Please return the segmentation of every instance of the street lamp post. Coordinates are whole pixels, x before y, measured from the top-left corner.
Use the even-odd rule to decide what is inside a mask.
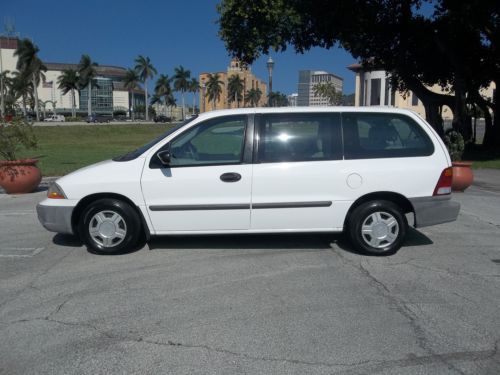
[[[271,106],[271,102],[272,86],[272,74],[274,66],[274,64],[275,64],[273,60],[269,55],[269,57],[266,64],[267,65],[269,80],[269,86],[268,101],[268,105]]]

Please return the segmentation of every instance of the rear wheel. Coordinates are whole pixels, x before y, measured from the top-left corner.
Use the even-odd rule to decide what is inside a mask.
[[[408,224],[403,212],[397,205],[390,201],[378,200],[364,203],[355,208],[349,218],[348,228],[350,239],[355,249],[361,252],[372,255],[389,255],[393,254],[401,247],[407,232]]]
[[[138,243],[141,236],[142,227],[140,218],[136,211],[128,204],[122,201],[115,199],[105,198],[91,203],[84,211],[79,224],[79,231],[82,239],[90,251],[101,254],[117,254],[133,250]]]

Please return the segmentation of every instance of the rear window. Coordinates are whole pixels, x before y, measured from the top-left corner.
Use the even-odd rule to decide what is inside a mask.
[[[372,113],[342,113],[342,125],[344,141],[344,155],[345,159],[358,159],[425,156],[431,155],[434,151],[434,147],[432,141],[421,127],[413,120],[407,116],[398,114]]]

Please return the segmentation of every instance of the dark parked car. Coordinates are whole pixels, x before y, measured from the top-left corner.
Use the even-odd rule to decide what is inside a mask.
[[[88,116],[86,120],[87,123],[108,123],[113,120],[111,116],[101,115],[90,115],[92,116]]]
[[[171,122],[171,118],[163,115],[158,115],[160,116],[155,116],[154,121],[156,123],[160,122],[162,123]]]

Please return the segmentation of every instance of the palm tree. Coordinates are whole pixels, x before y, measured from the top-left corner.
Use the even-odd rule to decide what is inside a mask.
[[[189,83],[189,93],[190,91],[193,95],[193,110],[192,114],[194,115],[195,114],[196,100],[196,94],[200,88],[200,84],[198,80],[196,78],[192,78],[190,82]]]
[[[6,70],[1,73],[0,74],[0,91],[1,99],[0,108],[0,118],[5,117],[5,109],[6,97],[8,94],[8,84],[9,78],[8,74],[11,73],[7,70]]]
[[[18,99],[22,99],[22,107],[23,115],[26,116],[27,114],[27,102],[29,98],[33,95],[33,84],[29,76],[26,72],[15,71],[11,80],[10,90],[14,99],[17,101]]]
[[[207,78],[206,89],[206,97],[207,95],[209,101],[212,101],[213,105],[213,110],[215,110],[216,106],[216,102],[219,100],[222,93],[222,87],[225,83],[220,80],[220,77],[218,73],[214,73],[216,74],[208,74]]]
[[[288,106],[288,101],[287,96],[283,93],[282,93],[278,91],[274,92],[269,93],[269,102],[271,107],[279,107]]]
[[[142,82],[144,82],[145,94],[145,104],[146,102],[145,109],[146,121],[149,121],[148,90],[148,79],[153,78],[156,73],[157,75],[157,71],[152,64],[149,57],[145,57],[140,54],[135,60],[136,66],[135,64],[135,68]]]
[[[167,75],[163,74],[161,74],[158,78],[156,82],[154,90],[155,96],[156,97],[155,102],[160,102],[163,97],[164,97],[164,101],[166,107],[167,105],[167,97],[172,95],[172,90],[170,84],[171,79]]]
[[[46,78],[43,73],[48,70],[37,55],[40,49],[28,39],[22,39],[18,41],[18,45],[14,55],[18,57],[16,68],[31,78],[33,94],[35,104],[36,120],[40,121],[38,99],[38,93],[37,88],[41,80]]]
[[[325,83],[319,83],[313,86],[313,91],[315,95],[323,97],[327,99],[330,105],[341,105],[342,101],[342,93],[338,92],[332,82],[327,82]]]
[[[72,106],[72,118],[76,117],[76,109],[75,94],[75,90],[78,90],[79,86],[79,78],[78,73],[75,69],[69,68],[70,69],[65,69],[62,73],[58,78],[58,88],[62,90],[63,95],[65,95],[69,92],[71,92]]]
[[[172,92],[171,92],[163,98],[166,106],[170,108],[170,117],[173,118],[173,107],[176,107],[176,100]]]
[[[181,91],[182,105],[182,115],[183,121],[185,116],[185,111],[184,96],[185,92],[189,90],[189,80],[191,74],[189,70],[185,70],[182,66],[178,66],[180,67],[174,69],[174,78],[173,76],[174,84],[174,91]]]
[[[135,95],[134,90],[136,90],[140,81],[140,77],[135,69],[128,69],[126,73],[123,81],[124,85],[128,90],[131,95],[131,101],[132,103],[130,111],[132,120],[135,120]]]
[[[239,108],[239,102],[242,98],[242,94],[244,89],[244,86],[243,81],[238,74],[234,74],[229,78],[228,83],[228,95],[229,101],[236,102],[237,108]]]
[[[253,88],[247,91],[246,96],[246,101],[250,103],[253,106],[251,107],[256,107],[258,104],[260,100],[262,95],[262,91],[257,87],[258,88]]]
[[[87,87],[88,91],[88,116],[92,116],[92,82],[97,75],[96,68],[98,64],[92,61],[89,55],[85,54],[81,56],[80,62],[78,68],[78,72],[80,80],[79,85],[81,89]]]

